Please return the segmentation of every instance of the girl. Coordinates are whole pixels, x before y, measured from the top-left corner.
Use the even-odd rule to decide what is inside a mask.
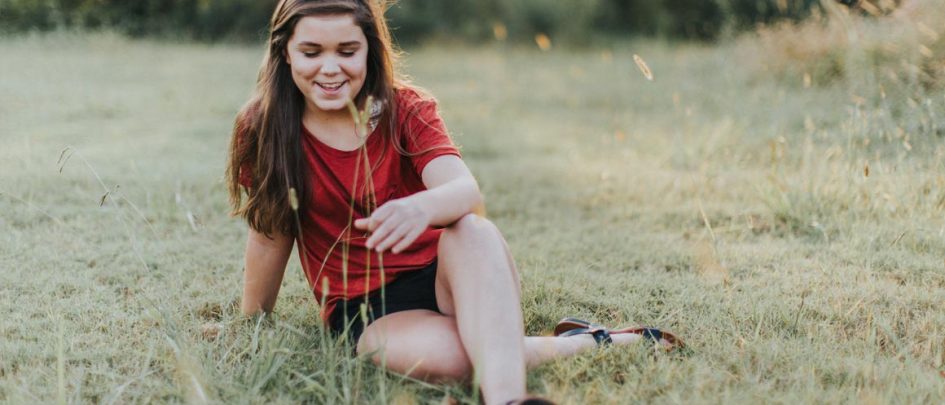
[[[475,369],[486,404],[513,402],[525,399],[525,368],[604,343],[629,343],[645,336],[669,346],[677,341],[672,335],[644,329],[612,331],[574,319],[563,320],[555,332],[566,337],[524,337],[518,276],[504,239],[493,223],[473,213],[483,203],[477,183],[450,139],[433,100],[396,78],[390,35],[383,17],[383,5],[370,0],[281,0],[271,21],[268,49],[259,75],[256,94],[237,116],[226,177],[235,215],[245,218],[250,227],[246,249],[242,310],[247,315],[273,310],[288,258],[295,243],[314,296],[322,303],[321,317],[333,331],[351,338],[358,354],[369,354],[374,362],[397,372],[429,380],[470,380]],[[369,113],[360,116],[349,112],[348,104]]]

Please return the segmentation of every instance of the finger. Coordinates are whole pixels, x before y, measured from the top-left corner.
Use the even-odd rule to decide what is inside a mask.
[[[385,240],[389,234],[395,230],[399,224],[395,219],[390,219],[385,221],[378,226],[375,225],[375,229],[367,240],[366,245],[369,249],[371,249],[378,245],[379,242]]]
[[[381,206],[376,209],[371,215],[371,219],[380,222],[382,222],[389,218],[394,211],[393,205],[388,202]]]
[[[364,218],[362,219],[358,219],[354,221],[354,225],[356,229],[363,230],[367,230],[370,222],[369,218]]]
[[[403,238],[410,230],[409,224],[406,223],[402,224],[389,234],[390,235],[378,244],[375,250],[378,252],[383,252],[387,250],[392,246],[403,239]]]
[[[363,219],[364,223],[363,224],[364,227],[357,227],[360,229],[364,229],[370,232],[373,232],[387,220],[391,215],[394,209],[386,203],[385,205],[379,208],[371,215],[367,218]]]
[[[422,233],[424,229],[419,227],[411,230],[392,248],[392,253],[398,254],[408,248]]]

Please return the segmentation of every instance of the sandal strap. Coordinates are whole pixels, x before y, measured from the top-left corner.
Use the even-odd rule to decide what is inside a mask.
[[[588,328],[592,326],[590,322],[583,320],[575,318],[570,317],[566,317],[559,321],[557,325],[555,326],[554,333],[556,336],[573,329],[578,328]]]
[[[600,328],[590,333],[595,340],[599,347],[600,346],[609,345],[613,343],[612,339],[608,330],[604,328]]]
[[[594,327],[592,328],[582,328],[572,329],[557,336],[561,337],[565,337],[583,334],[590,334],[598,345],[599,346],[609,345],[613,342],[609,332],[606,328],[600,327]]]
[[[659,343],[662,338],[662,333],[659,329],[653,328],[644,328],[640,331],[640,335],[645,339],[650,340],[655,343]]]

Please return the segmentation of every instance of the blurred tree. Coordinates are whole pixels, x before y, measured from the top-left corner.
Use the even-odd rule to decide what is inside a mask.
[[[661,34],[662,27],[666,27],[669,17],[665,12],[661,2],[648,0],[602,0],[595,16],[596,25],[603,31],[612,35],[620,35],[637,34],[652,35]]]
[[[702,39],[713,39],[717,37],[726,22],[725,16],[721,7],[717,1],[693,0],[664,0],[663,4],[666,11],[673,17],[669,26],[669,36]]]
[[[545,33],[562,42],[585,42],[601,36],[654,35],[678,38],[714,39],[729,26],[740,29],[781,19],[801,19],[819,4],[819,0],[398,0],[388,14],[395,36],[402,42],[416,42],[430,37],[451,38],[479,41],[491,39],[495,24],[503,24],[512,40],[531,41],[537,33]],[[278,0],[0,0],[0,31],[50,30],[60,27],[73,27],[114,29],[133,36],[154,35],[210,40],[258,40],[265,35],[267,21]]]
[[[729,22],[735,29],[743,29],[752,28],[759,24],[768,24],[780,20],[788,20],[797,21],[810,15],[811,10],[821,7],[820,0],[716,0],[720,5],[724,14],[728,16]]]

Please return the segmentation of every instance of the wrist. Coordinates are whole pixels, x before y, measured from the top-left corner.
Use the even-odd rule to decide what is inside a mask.
[[[416,193],[408,197],[410,205],[416,208],[424,218],[429,225],[433,225],[436,217],[436,204],[431,199],[431,194],[428,190]]]

